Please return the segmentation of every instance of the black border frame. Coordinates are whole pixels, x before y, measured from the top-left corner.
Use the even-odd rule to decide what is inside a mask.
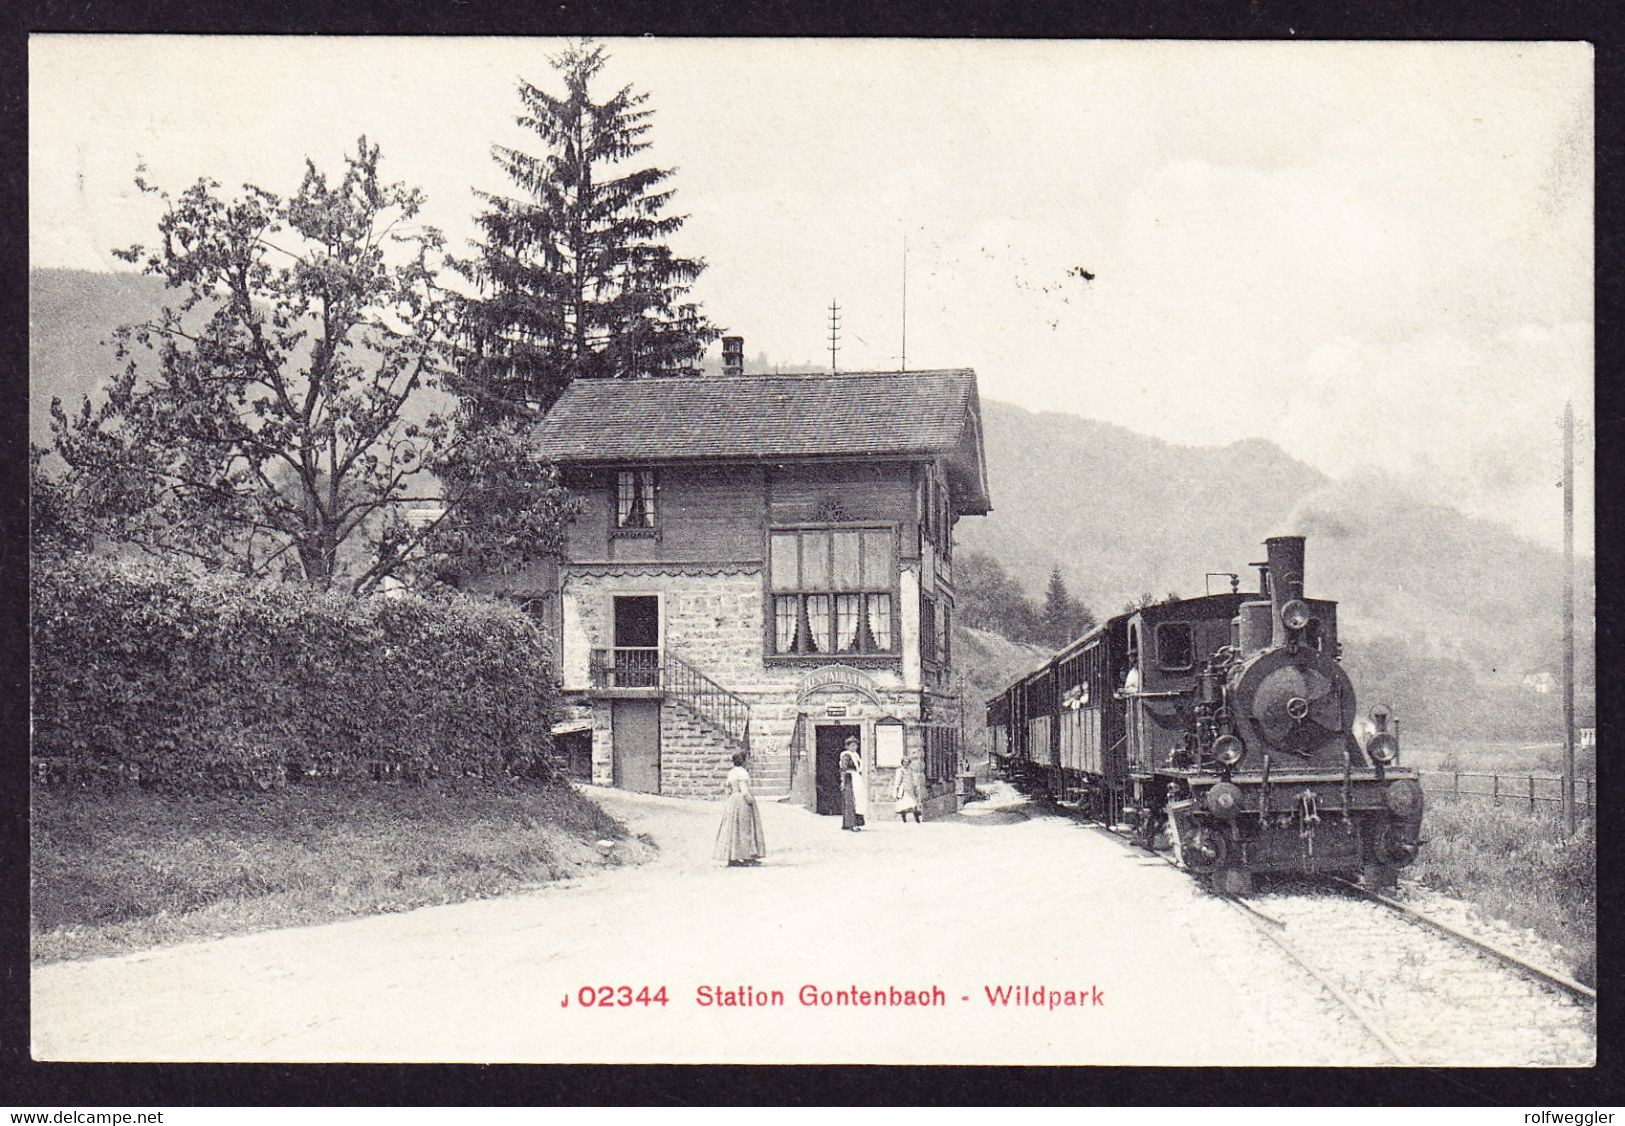
[[[1620,216],[1622,40],[1608,4],[1582,2],[1449,4],[1408,0],[1364,6],[1243,0],[1137,0],[1024,8],[954,0],[873,7],[852,3],[575,2],[530,6],[466,0],[456,4],[366,0],[343,7],[304,0],[273,0],[254,6],[205,0],[15,0],[0,12],[0,187],[7,205],[0,219],[0,368],[11,407],[0,426],[0,561],[6,580],[0,618],[0,721],[12,752],[0,766],[0,840],[4,845],[0,980],[0,1086],[18,1106],[381,1105],[920,1105],[1009,1104],[1214,1105],[1498,1105],[1522,1108],[1610,1106],[1625,1101],[1618,1022],[1621,976],[1611,955],[1599,966],[1599,1052],[1597,1068],[1579,1070],[791,1067],[570,1067],[351,1065],[175,1065],[43,1064],[29,1061],[27,974],[27,798],[27,270],[27,36],[30,32],[276,34],[821,36],[1449,40],[1589,40],[1596,47],[1596,364],[1599,371],[1621,372],[1621,225]],[[1599,682],[1614,686],[1620,636],[1619,509],[1597,504]],[[1596,423],[1599,493],[1615,482],[1625,421],[1619,378],[1597,382]],[[1620,831],[1599,840],[1599,898],[1604,934],[1618,917]],[[1599,723],[1611,733],[1619,731],[1621,692],[1598,694]],[[1621,769],[1599,779],[1599,802],[1621,797]]]

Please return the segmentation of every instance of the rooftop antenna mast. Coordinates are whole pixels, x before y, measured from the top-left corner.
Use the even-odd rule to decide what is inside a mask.
[[[902,263],[902,275],[901,346],[900,371],[907,372],[906,351],[906,343],[907,327],[906,323],[907,297],[907,238],[905,233],[903,240]]]
[[[834,375],[837,370],[837,355],[839,338],[840,318],[839,320],[840,308],[833,298],[830,308],[829,348],[831,359],[831,371]]]

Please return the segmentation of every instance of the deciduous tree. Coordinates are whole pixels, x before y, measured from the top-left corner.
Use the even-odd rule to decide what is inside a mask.
[[[136,179],[165,205],[156,249],[133,247],[120,255],[164,280],[172,297],[152,319],[120,329],[116,340],[126,367],[97,407],[87,399],[73,417],[53,402],[55,450],[68,465],[60,487],[101,533],[163,555],[188,557],[213,568],[297,578],[320,588],[340,584],[362,593],[447,546],[448,529],[489,500],[489,492],[470,488],[428,521],[407,521],[400,508],[411,492],[435,488],[430,473],[455,461],[464,442],[429,397],[449,368],[452,303],[436,282],[443,236],[418,222],[422,193],[381,179],[379,149],[362,138],[335,183],[309,160],[297,192],[286,198],[250,184],[231,197],[206,177],[175,197]],[[534,467],[526,510],[506,527],[524,526],[531,549],[543,549],[562,502],[546,467]]]
[[[1043,642],[1044,635],[1039,613],[996,557],[977,551],[961,549],[955,558],[956,606],[959,622],[964,626],[991,631],[1016,641]]]

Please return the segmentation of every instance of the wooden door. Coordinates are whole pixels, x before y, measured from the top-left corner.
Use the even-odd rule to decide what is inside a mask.
[[[614,619],[614,686],[624,688],[652,688],[660,685],[659,662],[660,627],[659,600],[655,595],[640,596],[616,596],[613,601]]]
[[[660,743],[659,716],[660,702],[655,700],[617,700],[612,701],[612,725],[614,784],[619,788],[648,793],[660,793]]]
[[[815,776],[816,792],[814,813],[828,815],[839,815],[842,811],[841,786],[839,760],[846,738],[859,735],[859,727],[846,725],[818,725],[815,729]]]

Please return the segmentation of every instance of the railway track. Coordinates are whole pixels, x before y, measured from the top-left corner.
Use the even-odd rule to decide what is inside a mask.
[[[1320,983],[1399,1064],[1558,1065],[1595,1056],[1595,990],[1394,899],[1339,883],[1262,892],[1242,908],[1258,931]]]
[[[1400,1065],[1476,1064],[1559,1065],[1595,1057],[1595,989],[1386,895],[1380,895],[1341,879],[1330,884],[1268,888],[1250,899],[1219,898],[1309,978],[1379,1046],[1388,1061]],[[1146,858],[1177,867],[1169,856],[1144,852],[1103,826],[1101,831]]]
[[[1334,878],[1335,883],[1361,897],[1385,907],[1410,921],[1456,940],[1501,962],[1517,972],[1536,980],[1556,987],[1569,995],[1594,1003],[1596,999],[1595,990],[1559,972],[1536,964],[1505,948],[1474,936],[1405,904],[1362,887],[1351,881]]]
[[[1396,1064],[1413,1066],[1418,1062],[1399,1045],[1374,1014],[1357,1002],[1329,976],[1323,972],[1291,942],[1283,936],[1288,924],[1265,913],[1243,900],[1227,896],[1221,899],[1311,977],[1381,1045]]]

